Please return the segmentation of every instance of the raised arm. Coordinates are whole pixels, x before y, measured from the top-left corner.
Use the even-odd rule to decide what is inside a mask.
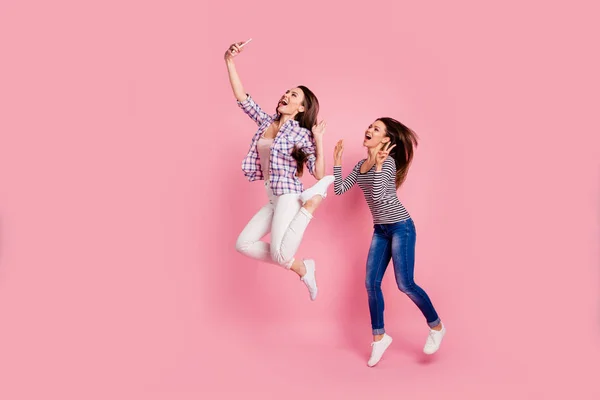
[[[323,140],[323,136],[326,130],[326,121],[322,121],[319,123],[312,127],[312,131],[314,140],[315,152],[315,156],[314,160],[309,158],[308,162],[309,170],[313,170],[312,174],[316,179],[320,180],[325,176],[325,172],[326,168],[325,163]],[[311,167],[311,161],[313,165]]]
[[[389,143],[377,153],[376,164],[376,169],[373,183],[372,194],[372,199],[376,202],[382,200],[390,185],[395,185],[396,166],[393,158],[389,156],[390,151],[396,146],[395,144],[390,146]]]
[[[334,181],[334,191],[336,195],[341,195],[347,191],[356,183],[357,179],[357,168],[355,167],[349,175],[343,180],[342,173],[342,164],[343,144],[343,140],[340,140],[336,145],[334,152],[334,168],[333,166],[335,180]]]
[[[388,157],[383,163],[380,170],[378,165],[374,177],[372,192],[372,198],[375,203],[382,200],[389,187],[395,185],[395,181],[396,169],[395,162],[392,157]]]
[[[226,52],[224,56],[228,72],[230,82],[234,95],[238,102],[246,100],[247,96],[246,92],[245,92],[234,62],[234,57],[238,55],[242,51],[242,47],[239,47],[244,43],[239,42],[231,45]]]
[[[242,51],[242,42],[231,44],[225,54],[225,60],[228,71],[230,83],[235,97],[240,108],[254,121],[260,126],[268,117],[267,113],[264,112],[245,91],[242,84],[233,59],[236,56]]]

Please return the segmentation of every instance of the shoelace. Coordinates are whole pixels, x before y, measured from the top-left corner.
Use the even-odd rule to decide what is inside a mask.
[[[436,332],[434,330],[430,330],[428,340],[428,344],[436,344],[435,341],[434,337]]]

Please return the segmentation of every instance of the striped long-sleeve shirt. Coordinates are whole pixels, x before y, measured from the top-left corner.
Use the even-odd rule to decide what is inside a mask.
[[[371,212],[374,224],[390,224],[406,220],[410,218],[409,214],[397,197],[395,182],[396,168],[393,158],[389,157],[383,162],[382,171],[377,172],[375,164],[368,172],[364,173],[359,172],[366,159],[359,161],[347,177],[343,179],[341,166],[334,166],[334,190],[336,195],[341,195],[351,188],[357,182],[363,193]]]

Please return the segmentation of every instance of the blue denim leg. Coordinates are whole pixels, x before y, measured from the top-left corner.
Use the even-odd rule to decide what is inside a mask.
[[[377,335],[385,333],[384,326],[384,300],[381,285],[383,277],[391,258],[391,248],[392,243],[391,238],[384,234],[379,226],[375,226],[372,240],[367,260],[365,285],[367,290],[370,315],[373,335]]]
[[[424,290],[414,282],[415,251],[416,241],[416,229],[413,221],[411,219],[394,224],[387,225],[391,238],[391,250],[394,267],[396,281],[399,289],[409,297],[421,311],[430,327],[436,327],[440,322],[438,315],[430,299]]]

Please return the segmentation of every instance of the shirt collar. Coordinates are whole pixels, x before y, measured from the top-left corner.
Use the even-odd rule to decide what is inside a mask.
[[[293,119],[286,121],[286,124],[290,123],[294,126],[299,126],[299,122],[297,120]],[[273,118],[276,121],[278,121],[280,117],[280,114],[275,114]]]

